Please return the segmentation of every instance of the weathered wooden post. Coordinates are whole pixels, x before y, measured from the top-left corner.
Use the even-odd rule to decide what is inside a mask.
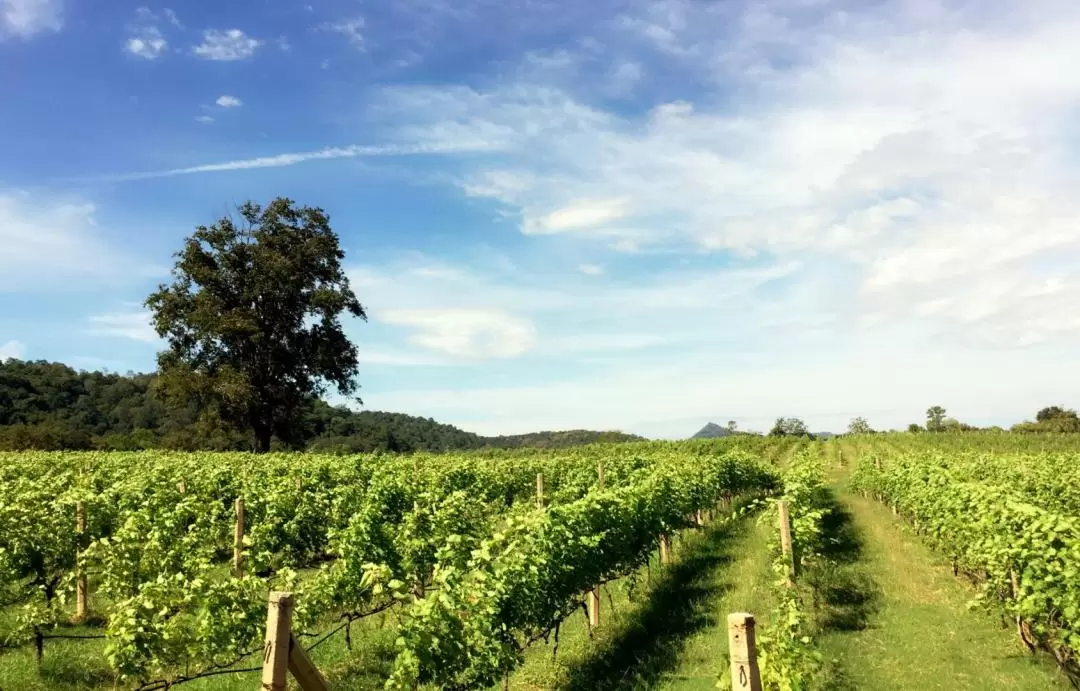
[[[660,559],[661,565],[665,565],[671,562],[671,544],[669,535],[665,533],[660,535],[659,541]]]
[[[539,508],[544,508],[544,487],[543,474],[539,472],[536,477],[536,503]]]
[[[309,658],[306,652],[293,635],[291,629],[292,614],[294,607],[294,598],[291,592],[272,591],[269,595],[261,686],[262,691],[286,691],[288,674],[291,673],[303,691],[327,691],[328,687],[325,679]]]
[[[788,585],[793,587],[796,574],[790,518],[788,504],[784,499],[777,502],[781,545],[783,554],[788,564]]]
[[[746,613],[733,613],[728,615],[728,631],[730,658],[730,668],[733,691],[761,691],[762,687],[760,672],[757,661],[755,623],[753,615]]]
[[[599,626],[600,620],[600,586],[596,586],[589,592],[588,599],[588,616],[590,628],[595,628]],[[597,474],[598,476],[597,485],[599,489],[604,489],[604,465],[603,460],[599,460],[597,467]]]
[[[187,492],[187,488],[185,479],[181,478],[177,484],[177,488],[180,494],[184,494]]]
[[[290,651],[291,627],[292,612],[294,604],[293,595],[288,592],[273,591],[269,594],[262,674],[261,682],[263,691],[286,691]]]
[[[242,552],[243,548],[244,528],[244,503],[242,498],[238,497],[235,501],[235,519],[236,517],[234,536],[233,563],[233,570],[236,577],[239,578],[243,577],[243,556]]]
[[[76,505],[76,528],[78,548],[80,553],[77,557],[76,576],[76,609],[75,620],[80,623],[86,619],[88,612],[88,589],[87,578],[84,567],[79,559],[81,552],[85,546],[86,524],[86,514],[83,502],[79,501]]]

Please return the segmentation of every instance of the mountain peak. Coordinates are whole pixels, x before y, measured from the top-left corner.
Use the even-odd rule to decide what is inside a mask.
[[[727,428],[721,426],[713,422],[709,422],[700,430],[691,437],[694,438],[715,438],[730,436],[733,433]]]

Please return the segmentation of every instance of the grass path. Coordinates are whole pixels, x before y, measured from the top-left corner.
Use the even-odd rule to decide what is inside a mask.
[[[526,663],[510,677],[511,689],[559,689],[583,691],[590,689],[714,689],[718,676],[727,666],[726,614],[733,611],[766,609],[768,561],[765,552],[764,535],[753,516],[710,528],[701,533],[687,535],[676,547],[675,562],[661,572],[655,563],[651,566],[654,581],[649,586],[639,580],[640,589],[632,602],[628,602],[624,587],[612,586],[602,599],[604,610],[602,625],[590,641],[583,616],[572,616],[561,628],[558,653],[553,661],[552,644],[537,644],[526,653]]]
[[[952,575],[950,566],[932,552],[883,505],[845,491],[842,479],[835,485],[839,502],[831,530],[846,543],[851,557],[832,574],[824,594],[829,614],[820,644],[833,676],[829,688],[882,690],[917,689],[1068,689],[1068,684],[1047,659],[1035,660],[1024,652],[1011,629],[1003,629],[999,617],[966,608],[975,591]]]

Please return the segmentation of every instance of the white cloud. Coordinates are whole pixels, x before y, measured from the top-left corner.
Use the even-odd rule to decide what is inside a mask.
[[[130,36],[124,43],[124,51],[141,58],[151,60],[161,57],[167,50],[168,42],[159,26],[166,24],[174,28],[183,29],[182,25],[174,12],[166,8],[159,14],[152,11],[145,7],[141,7],[136,10],[136,19],[128,28]]]
[[[95,205],[86,202],[56,197],[48,197],[17,191],[0,191],[0,274],[0,292],[41,292],[79,288],[87,280],[101,281],[114,279],[119,268],[126,262],[119,253],[99,237],[94,220]]]
[[[365,21],[362,15],[337,21],[321,24],[319,28],[324,31],[338,33],[345,37],[352,44],[358,48],[364,47],[364,39],[362,31],[365,25]]]
[[[220,30],[209,29],[203,32],[203,43],[193,48],[194,54],[201,58],[219,61],[231,61],[249,58],[262,43],[261,41],[247,36],[243,31],[238,29]]]
[[[490,142],[478,140],[470,142],[462,141],[451,144],[438,143],[413,145],[354,145],[343,147],[330,147],[313,151],[280,154],[249,159],[244,159],[165,170],[97,176],[85,180],[98,181],[119,181],[148,179],[215,172],[220,172],[289,166],[312,161],[359,157],[408,156],[468,152],[481,152],[490,149]],[[204,122],[213,121],[209,116],[199,116],[195,119]]]
[[[243,102],[237,97],[229,95],[221,95],[216,101],[217,105],[223,108],[233,108],[242,106]]]
[[[209,124],[215,121],[212,116],[204,115],[199,115],[195,116],[195,120],[203,124]]]
[[[25,359],[26,347],[22,342],[15,340],[11,340],[0,345],[0,363],[10,359]]]
[[[509,358],[524,354],[534,345],[536,337],[535,328],[528,320],[509,314],[496,311],[469,309],[401,309],[397,310],[383,310],[377,313],[377,319],[386,324],[405,327],[414,331],[408,341],[414,345],[455,356],[474,359]]]
[[[578,266],[578,270],[582,273],[591,276],[598,276],[603,274],[604,270],[603,266],[595,264],[583,263]]]
[[[827,308],[854,323],[870,315],[893,319],[958,342],[1019,345],[1075,338],[1080,332],[1069,319],[1053,320],[1054,306],[1078,297],[1080,257],[1080,164],[1067,154],[1076,138],[1072,116],[1080,107],[1080,42],[1080,5],[1061,0],[928,9],[928,3],[889,2],[857,11],[822,5],[704,4],[666,0],[621,19],[616,26],[667,54],[691,78],[740,97],[657,103],[643,118],[608,112],[548,83],[500,83],[483,92],[461,87],[401,87],[385,90],[380,116],[397,123],[400,136],[446,144],[483,136],[501,143],[491,156],[466,160],[458,183],[469,196],[491,199],[522,218],[523,233],[606,237],[616,251],[682,251],[690,247],[742,257],[815,255],[833,268],[816,278],[831,287]],[[1048,278],[1056,280],[1054,293],[1023,310],[1015,296],[1038,291]]]
[[[630,214],[629,201],[625,198],[611,198],[607,199],[596,199],[574,200],[564,207],[539,216],[527,214],[522,231],[527,234],[550,234],[570,231],[602,228],[611,222],[619,220]]]
[[[109,313],[91,316],[89,320],[91,325],[87,332],[97,335],[120,337],[148,343],[157,343],[160,339],[151,324],[152,314],[148,311],[140,311],[138,312],[123,312]]]
[[[142,37],[128,39],[125,43],[125,50],[133,55],[147,59],[155,59],[163,54],[167,46],[167,41],[161,36],[159,31],[156,29],[146,29]]]
[[[11,36],[27,39],[46,31],[59,31],[63,25],[63,14],[60,0],[0,0],[0,37]]]

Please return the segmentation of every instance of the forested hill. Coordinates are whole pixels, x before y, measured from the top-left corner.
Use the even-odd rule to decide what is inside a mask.
[[[10,361],[0,362],[0,450],[23,449],[126,449],[161,448],[191,450],[250,450],[251,439],[230,429],[192,406],[182,407],[167,405],[153,392],[155,374],[119,374],[77,371],[61,363]],[[557,448],[599,441],[626,441],[640,438],[618,432],[572,431],[544,432],[513,436],[483,437],[431,419],[399,413],[367,411],[356,412],[312,398],[307,407],[303,433],[295,445],[312,450],[340,452],[458,450],[489,447],[506,448],[526,446]]]

